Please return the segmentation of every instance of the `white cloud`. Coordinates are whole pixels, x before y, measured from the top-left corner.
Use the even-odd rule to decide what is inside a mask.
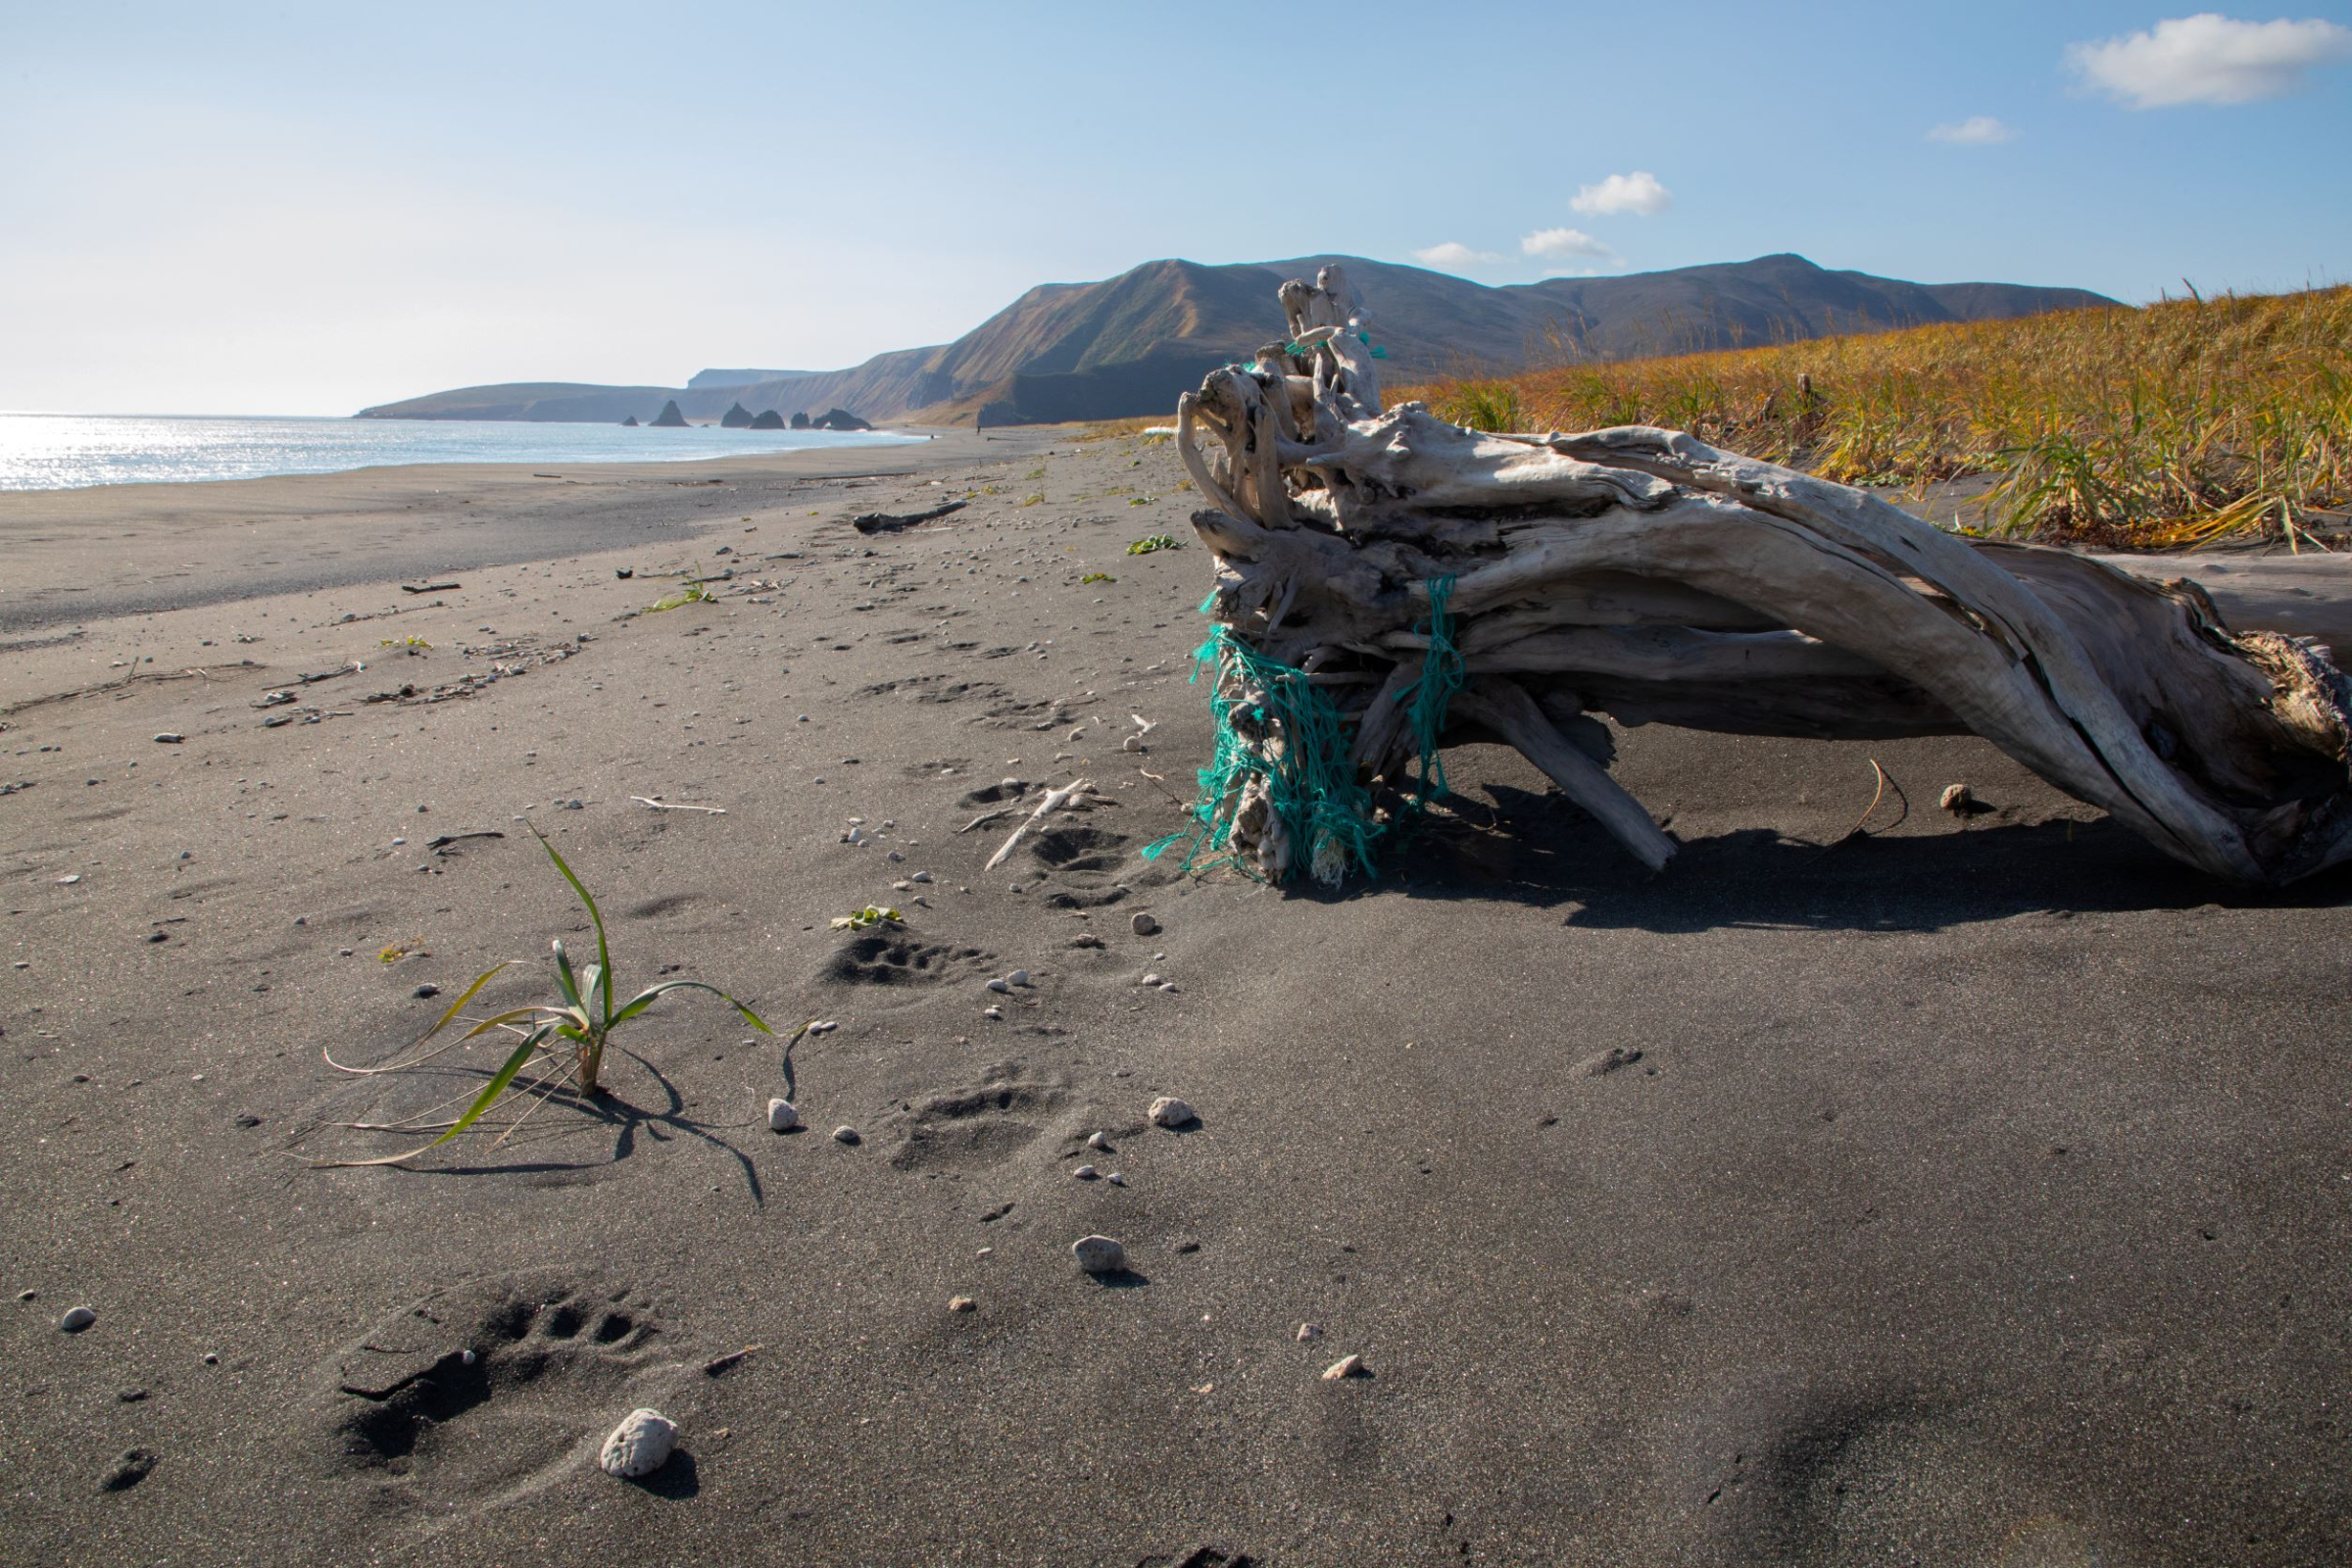
[[[1523,237],[1519,245],[1524,255],[1557,265],[1547,270],[1552,276],[1565,273],[1586,274],[1623,268],[1626,260],[1611,247],[1581,230],[1559,227],[1539,230]]]
[[[1979,146],[1999,144],[2014,139],[2017,133],[2015,129],[1994,117],[1978,115],[1957,122],[1936,125],[1927,133],[1928,139],[1959,145]]]
[[[1452,270],[1496,264],[1504,259],[1499,255],[1475,250],[1458,242],[1446,241],[1412,253],[1423,265],[1442,270]]]
[[[1571,202],[1572,209],[1580,214],[1602,216],[1630,213],[1642,216],[1652,216],[1667,209],[1673,201],[1671,192],[1648,171],[1637,171],[1627,174],[1611,174],[1598,183],[1583,186]]]
[[[2192,104],[2237,104],[2280,95],[2299,88],[2308,70],[2352,57],[2352,29],[2323,20],[2247,22],[2207,13],[2158,22],[2154,29],[2069,47],[2066,60],[2087,84],[2137,110]]]

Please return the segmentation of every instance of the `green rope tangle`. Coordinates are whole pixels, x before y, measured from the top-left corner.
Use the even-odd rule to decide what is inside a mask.
[[[1182,871],[1229,865],[1262,879],[1267,858],[1254,864],[1233,848],[1234,829],[1245,821],[1262,846],[1272,825],[1275,839],[1306,853],[1274,858],[1281,865],[1304,864],[1317,881],[1337,887],[1352,868],[1376,877],[1373,844],[1393,825],[1379,820],[1370,792],[1356,777],[1351,728],[1328,696],[1302,671],[1257,653],[1222,624],[1195,654],[1194,681],[1211,672],[1209,701],[1216,741],[1211,761],[1198,772],[1200,795],[1191,808],[1191,825],[1144,849],[1146,858],[1157,859],[1178,843],[1187,846]],[[1415,815],[1446,786],[1436,748],[1448,704],[1464,678],[1446,603],[1454,579],[1446,575],[1431,580],[1430,643],[1420,679],[1396,700],[1407,703],[1422,772],[1408,807]]]

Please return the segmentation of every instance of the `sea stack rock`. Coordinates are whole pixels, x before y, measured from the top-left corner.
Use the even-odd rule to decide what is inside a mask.
[[[750,427],[753,423],[753,416],[739,401],[732,404],[722,416],[719,422],[721,427],[732,429]]]
[[[750,420],[748,428],[755,430],[781,430],[785,427],[783,418],[777,411],[771,409],[760,413]]]
[[[671,399],[665,402],[660,414],[651,423],[654,428],[687,428],[687,423],[675,400]]]
[[[837,406],[812,421],[812,428],[841,431],[868,430],[872,428],[870,422]]]
[[[640,421],[632,415],[625,417],[621,422],[622,427],[640,427]]]
[[[804,430],[810,427],[810,419],[806,411],[797,411],[790,418],[789,427],[796,430]]]

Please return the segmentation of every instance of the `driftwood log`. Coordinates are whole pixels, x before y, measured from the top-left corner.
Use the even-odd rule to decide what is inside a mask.
[[[2352,792],[2346,776],[2352,688],[2321,645],[2274,632],[2230,632],[2203,589],[2186,579],[2156,583],[2067,552],[1947,534],[1864,492],[1711,448],[1683,433],[1635,425],[1583,434],[1485,434],[1446,423],[1416,402],[1383,411],[1376,355],[1346,278],[1334,268],[1280,289],[1290,336],[1181,397],[1175,441],[1206,505],[1192,520],[1216,563],[1216,589],[1204,609],[1248,658],[1219,662],[1221,712],[1242,714],[1227,742],[1250,765],[1216,774],[1228,794],[1198,808],[1216,843],[1275,881],[1305,865],[1332,881],[1348,868],[1325,820],[1284,806],[1272,784],[1315,738],[1287,734],[1265,684],[1306,682],[1331,705],[1367,811],[1385,816],[1431,734],[1424,664],[1445,662],[1437,744],[1501,740],[1515,747],[1648,866],[1663,867],[1676,845],[1606,772],[1606,732],[1585,715],[1743,733],[1856,739],[1973,732],[2182,861],[2240,883],[2284,884],[2352,856]]]

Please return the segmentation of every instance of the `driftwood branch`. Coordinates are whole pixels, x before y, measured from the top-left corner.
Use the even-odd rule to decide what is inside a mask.
[[[1583,434],[1486,434],[1448,424],[1416,403],[1384,412],[1361,310],[1337,268],[1280,291],[1291,337],[1180,399],[1177,444],[1208,507],[1193,519],[1218,569],[1210,613],[1254,659],[1299,672],[1336,703],[1354,761],[1379,797],[1421,750],[1405,710],[1441,655],[1467,684],[1451,696],[1436,744],[1499,737],[1521,751],[1648,865],[1664,865],[1673,842],[1547,714],[1587,714],[1738,732],[1850,738],[1974,732],[2184,862],[2240,882],[2286,883],[2352,856],[2352,791],[2346,774],[2352,688],[2318,644],[2273,632],[2233,633],[2194,581],[2152,582],[2075,554],[1947,535],[1867,493],[1711,448],[1681,432],[1634,426]],[[1296,736],[1246,736],[1263,774],[1215,807],[1225,844],[1278,877],[1296,863],[1333,864],[1277,782]],[[1443,648],[1432,599],[1446,606]]]

